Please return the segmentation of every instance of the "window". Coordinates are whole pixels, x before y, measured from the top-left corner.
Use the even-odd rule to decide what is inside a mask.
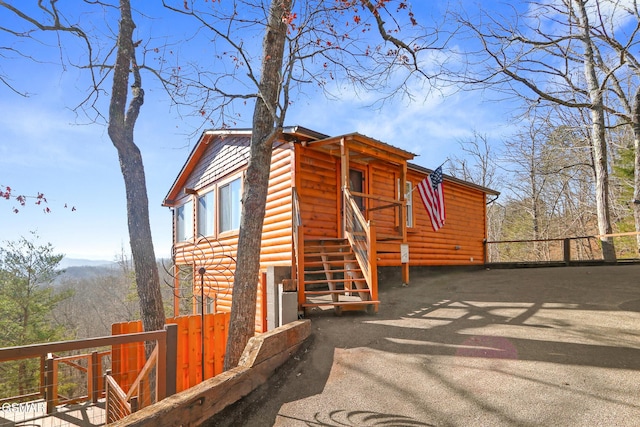
[[[407,217],[406,216],[407,221],[406,226],[409,227],[413,227],[413,218],[412,199],[413,189],[412,182],[408,181],[406,182],[405,191],[406,209],[407,209],[406,213]]]
[[[406,212],[406,227],[413,227],[413,215],[412,202],[413,186],[410,181],[406,181],[405,190]],[[400,185],[400,181],[399,178],[397,182],[398,192],[398,199],[400,196],[400,191],[399,193]]]
[[[198,236],[212,236],[214,232],[215,204],[214,191],[210,191],[198,197],[197,214],[197,228]]]
[[[227,231],[239,229],[240,224],[241,206],[241,178],[237,178],[227,183],[219,186],[219,201],[219,232],[221,233]]]
[[[192,314],[193,310],[193,265],[183,264],[181,265],[176,265],[177,272],[176,283],[176,287],[174,290],[174,298],[178,298],[178,314],[183,315]],[[174,299],[174,304],[176,303]],[[175,304],[174,309],[175,311]]]
[[[175,211],[176,231],[176,243],[187,241],[193,239],[193,206],[191,200],[183,205],[178,207]]]
[[[211,314],[215,313],[214,308],[214,302],[215,300],[209,296],[205,296],[205,302],[204,306],[205,314]],[[202,314],[202,299],[200,295],[196,295],[195,298],[195,310],[196,314]]]

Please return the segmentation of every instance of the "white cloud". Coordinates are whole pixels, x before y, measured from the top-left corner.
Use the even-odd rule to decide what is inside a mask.
[[[292,111],[298,112],[290,115],[289,124],[297,124],[332,135],[336,135],[357,132],[412,152],[419,156],[413,161],[427,167],[435,167],[459,150],[458,141],[471,138],[474,132],[485,134],[491,139],[501,140],[509,130],[505,125],[506,112],[503,105],[483,100],[481,92],[453,92],[428,93],[424,90],[416,92],[414,101],[400,100],[386,103],[381,109],[371,108],[368,103],[359,97],[352,94],[338,101],[332,101],[321,99]]]

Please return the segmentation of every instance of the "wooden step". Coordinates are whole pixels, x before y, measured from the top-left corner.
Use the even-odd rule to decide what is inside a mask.
[[[322,248],[343,247],[349,247],[350,245],[348,241],[344,241],[346,242],[338,242],[323,244],[317,244],[305,242],[305,248]]]
[[[304,244],[305,248],[329,248],[340,247],[344,248],[345,247],[349,247],[349,242],[347,241],[343,241],[345,242],[322,243],[305,242]]]
[[[305,290],[305,295],[323,295],[336,294],[340,294],[353,293],[351,294],[360,293],[371,293],[370,289],[366,288],[364,289],[352,289],[330,290],[319,290],[309,291]]]
[[[377,312],[379,301],[371,301],[372,292],[369,288],[357,261],[351,245],[347,239],[305,239],[304,253],[302,257],[304,264],[303,278],[305,286],[310,286],[312,290],[304,290],[305,303],[300,306],[304,308],[326,306],[333,306],[338,315],[343,311],[367,309],[365,310],[372,313]],[[356,239],[365,238],[364,233],[359,233]]]
[[[342,252],[337,251],[339,252],[305,252],[304,257],[307,258],[323,256],[336,257],[343,257],[346,255],[352,255],[354,254],[350,251],[346,251]]]
[[[305,262],[305,267],[309,266],[313,266],[324,267],[324,264],[333,264],[331,265],[350,263],[354,262],[354,259],[338,259],[338,260],[316,261],[311,261]],[[324,270],[313,270],[316,271],[322,272]],[[332,271],[334,270],[330,270],[328,271]]]
[[[336,242],[343,241],[347,240],[345,238],[333,237],[327,237],[323,238],[305,238],[304,240],[305,244],[307,242]]]
[[[304,273],[305,275],[309,274],[310,275],[314,275],[330,273],[351,273],[358,272],[362,271],[358,268],[349,268],[345,269],[333,269],[327,270],[323,269],[313,270],[305,270]]]
[[[340,278],[336,279],[325,279],[309,280],[305,280],[305,285],[308,284],[332,283],[341,283],[346,281],[349,282],[366,282],[366,278]]]
[[[306,302],[302,304],[302,307],[308,307],[331,306],[338,306],[359,305],[361,306],[366,305],[373,305],[380,304],[380,301],[368,300],[370,301],[356,301],[334,302],[329,301],[325,302],[318,302],[310,303]]]

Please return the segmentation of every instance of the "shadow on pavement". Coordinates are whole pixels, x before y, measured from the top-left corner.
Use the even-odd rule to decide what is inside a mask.
[[[593,418],[595,424],[619,423],[640,414],[640,403],[633,400],[633,391],[624,388],[637,383],[640,361],[640,266],[559,267],[530,269],[429,272],[424,275],[413,275],[411,285],[405,288],[392,278],[380,285],[380,311],[375,317],[353,312],[336,318],[330,311],[311,312],[312,340],[261,388],[217,416],[209,425],[221,426],[232,425],[256,426],[277,425],[327,426],[378,425],[541,425],[552,420],[555,425],[584,425]]]

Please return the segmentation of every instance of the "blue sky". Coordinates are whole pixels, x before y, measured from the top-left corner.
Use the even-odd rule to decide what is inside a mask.
[[[36,230],[43,242],[51,242],[57,251],[70,257],[97,260],[112,260],[123,249],[129,252],[124,186],[115,149],[109,140],[104,124],[80,124],[72,110],[85,87],[78,70],[70,68],[63,74],[56,63],[54,51],[50,64],[0,58],[0,70],[11,77],[18,87],[27,88],[32,95],[25,99],[0,84],[0,185],[11,186],[15,193],[32,195],[43,192],[53,213],[45,214],[30,201],[17,214],[12,212],[14,201],[0,200],[0,241],[15,240]],[[416,101],[396,100],[377,110],[369,106],[371,100],[347,92],[340,101],[329,101],[316,92],[295,101],[288,113],[287,125],[299,125],[331,135],[358,132],[418,154],[414,162],[426,167],[436,167],[446,159],[459,153],[458,141],[470,138],[475,131],[497,141],[509,131],[509,125],[495,103],[487,102],[482,93],[460,92],[427,94],[416,88]],[[158,257],[168,257],[171,249],[171,212],[160,204],[197,139],[192,130],[201,124],[194,118],[179,118],[160,89],[149,83],[146,92],[146,100],[137,123],[135,137],[144,158],[155,252]],[[238,127],[250,127],[251,110],[248,109]],[[176,33],[189,32],[172,21]],[[206,52],[207,45],[191,47]],[[7,44],[6,36],[0,34],[0,42]],[[166,25],[161,21],[155,21],[157,28]],[[414,5],[418,14],[425,11]]]

